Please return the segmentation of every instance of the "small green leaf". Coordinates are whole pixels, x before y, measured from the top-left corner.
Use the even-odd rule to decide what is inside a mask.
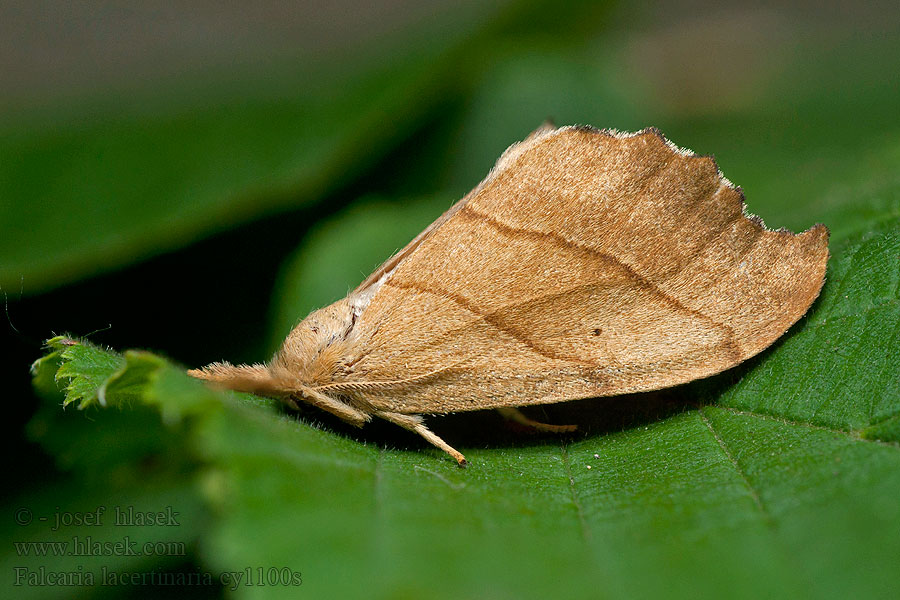
[[[93,345],[82,343],[60,335],[47,341],[47,345],[52,348],[62,361],[55,378],[59,382],[64,382],[65,394],[64,406],[78,402],[78,408],[83,408],[96,404],[106,405],[102,395],[105,381],[115,372],[124,366],[124,359],[119,355],[110,351],[105,351]]]

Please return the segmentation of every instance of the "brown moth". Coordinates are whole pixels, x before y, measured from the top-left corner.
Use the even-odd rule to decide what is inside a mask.
[[[710,376],[736,365],[768,347],[807,311],[823,286],[829,231],[821,223],[800,234],[766,229],[760,218],[745,213],[742,192],[721,175],[714,160],[676,147],[653,128],[632,134],[586,127],[545,127],[506,150],[485,179],[343,299],[312,313],[295,328],[269,363],[240,366],[217,362],[189,374],[229,388],[278,397],[294,407],[302,400],[359,427],[376,416],[415,432],[465,465],[465,457],[424,426],[422,415],[495,408],[510,418],[547,431],[567,431],[575,426],[551,426],[529,420],[516,407],[655,390]]]

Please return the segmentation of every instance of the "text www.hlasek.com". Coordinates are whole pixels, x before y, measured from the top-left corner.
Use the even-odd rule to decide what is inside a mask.
[[[45,556],[49,557],[68,556],[186,556],[186,547],[184,542],[170,541],[172,542],[152,541],[141,543],[126,536],[117,541],[103,541],[95,540],[90,536],[75,536],[69,541],[40,541],[14,542],[15,549],[18,556]]]

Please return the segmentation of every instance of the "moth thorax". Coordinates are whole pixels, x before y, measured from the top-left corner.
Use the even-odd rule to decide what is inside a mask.
[[[336,346],[343,346],[355,324],[354,314],[348,299],[343,299],[331,305],[312,312],[292,330],[273,360],[274,364],[306,379],[318,379],[323,369],[322,360],[330,363],[334,361]]]

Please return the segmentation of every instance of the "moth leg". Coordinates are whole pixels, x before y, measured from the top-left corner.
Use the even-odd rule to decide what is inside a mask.
[[[507,407],[497,408],[497,412],[507,419],[520,424],[534,429],[538,431],[557,433],[563,433],[577,430],[577,425],[555,425],[543,423],[529,418],[516,408]]]
[[[466,459],[460,452],[453,448],[431,431],[423,424],[421,416],[383,411],[375,411],[375,415],[400,426],[419,435],[454,458],[460,467],[465,467],[467,463]]]
[[[329,396],[306,386],[302,386],[293,393],[302,400],[318,408],[334,415],[346,422],[357,427],[361,427],[367,422],[371,420],[371,415],[359,410],[340,400]],[[289,405],[296,409],[297,407],[296,399],[293,396],[288,398]]]

